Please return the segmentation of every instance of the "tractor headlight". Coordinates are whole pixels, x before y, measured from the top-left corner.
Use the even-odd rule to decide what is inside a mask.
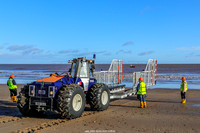
[[[35,86],[33,85],[29,85],[29,96],[35,96]]]
[[[54,97],[55,93],[55,86],[49,86],[49,90],[48,97]]]

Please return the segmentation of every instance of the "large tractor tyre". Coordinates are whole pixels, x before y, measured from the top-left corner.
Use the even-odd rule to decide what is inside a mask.
[[[17,106],[19,109],[19,110],[23,116],[39,116],[43,114],[43,112],[39,112],[34,109],[29,109],[29,97],[30,99],[29,94],[29,90],[28,85],[25,85],[21,90],[19,93],[17,104]]]
[[[109,107],[110,99],[110,92],[107,85],[106,85],[102,83],[98,83],[94,85],[89,89],[89,91],[87,95],[87,101],[91,107],[91,109],[97,111],[101,111],[105,110]]]
[[[17,106],[19,109],[19,110],[22,114],[22,115],[26,116],[30,116],[31,112],[31,110],[29,108],[29,93],[28,95],[29,90],[28,85],[25,85],[21,90],[19,93],[17,104]]]
[[[85,99],[85,95],[83,89],[83,88],[78,85],[74,84],[70,84],[70,85],[63,86],[59,91],[58,93],[57,102],[57,108],[58,112],[60,112],[62,118],[73,119],[81,116],[85,108],[85,104],[86,100]]]

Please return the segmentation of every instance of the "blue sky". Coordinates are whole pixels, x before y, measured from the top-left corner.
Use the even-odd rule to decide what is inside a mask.
[[[112,59],[121,59],[126,63],[132,64],[137,63],[146,63],[149,58],[158,59],[158,63],[200,63],[200,0],[72,0],[0,0],[0,64],[65,64],[70,59],[83,56],[91,59],[94,52],[97,56],[96,63],[110,63]]]

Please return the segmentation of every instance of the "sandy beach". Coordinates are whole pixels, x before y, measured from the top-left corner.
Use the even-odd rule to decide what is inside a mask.
[[[8,89],[6,85],[0,85],[1,92],[0,95],[0,132],[8,133],[13,132],[36,132],[53,133],[68,132],[73,133],[110,132],[124,133],[143,132],[152,133],[157,132],[164,133],[173,132],[184,133],[182,132],[196,133],[200,132],[200,90],[189,90],[187,94],[187,104],[180,104],[180,93],[178,89],[156,89],[148,90],[147,105],[148,107],[145,109],[138,108],[139,104],[137,100],[135,95],[124,99],[115,100],[111,101],[110,106],[107,110],[101,112],[91,111],[89,107],[86,107],[82,117],[75,119],[71,120],[59,119],[59,116],[55,113],[50,113],[46,114],[42,117],[35,118],[33,117],[23,117],[18,110],[15,103],[11,103]],[[23,85],[18,85],[19,91]]]

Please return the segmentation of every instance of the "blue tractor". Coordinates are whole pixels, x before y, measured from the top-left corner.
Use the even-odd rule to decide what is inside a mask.
[[[97,83],[94,77],[93,73],[95,68],[94,61],[89,59],[83,58],[76,58],[68,62],[72,64],[69,73],[63,75],[55,74],[50,75],[49,77],[38,80],[24,86],[19,93],[17,105],[20,111],[24,116],[28,116],[37,115],[42,113],[46,111],[56,111],[60,114],[62,118],[73,119],[81,116],[84,111],[86,102],[91,106],[91,110],[102,111],[107,109],[109,105],[110,99],[110,91],[107,85],[102,83]]]

